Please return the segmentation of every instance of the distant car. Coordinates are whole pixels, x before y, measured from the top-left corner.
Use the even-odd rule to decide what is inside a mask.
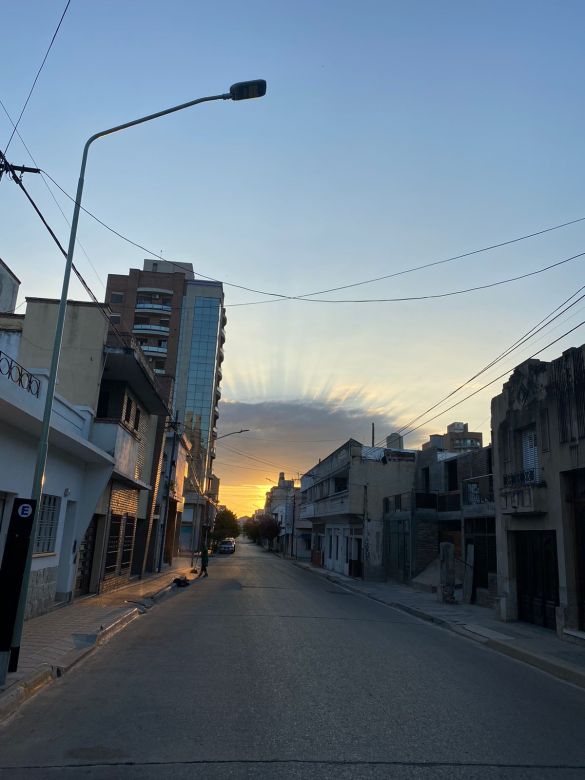
[[[234,539],[225,539],[220,542],[218,548],[218,553],[223,553],[230,554],[235,552],[236,543]]]

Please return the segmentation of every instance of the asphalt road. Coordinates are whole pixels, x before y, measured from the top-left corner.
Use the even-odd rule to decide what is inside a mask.
[[[235,554],[210,561],[210,576],[160,603],[59,681],[34,697],[0,731],[0,778],[120,778],[124,780],[151,778],[412,778],[416,780],[435,778],[585,778],[585,692],[448,632],[345,590],[249,544],[240,543]]]

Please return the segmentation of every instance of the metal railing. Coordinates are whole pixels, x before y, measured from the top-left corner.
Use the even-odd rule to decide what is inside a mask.
[[[39,398],[40,386],[40,379],[32,374],[15,360],[4,352],[0,350],[0,375],[7,377],[24,390],[35,397]]]
[[[539,481],[535,469],[531,468],[516,473],[504,474],[503,477],[503,486],[506,488],[511,488],[537,484]]]

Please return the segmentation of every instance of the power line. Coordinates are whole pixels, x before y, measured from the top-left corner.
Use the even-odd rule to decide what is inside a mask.
[[[216,279],[197,272],[200,277],[239,289],[272,297],[270,301],[265,300],[228,304],[229,308],[261,304],[284,300],[290,300],[320,303],[370,303],[410,301],[449,297],[505,284],[539,274],[585,255],[582,253],[532,272],[484,285],[438,294],[391,298],[353,299],[318,299],[311,296],[320,295],[319,291],[298,296],[260,290]],[[585,221],[585,216],[513,239],[449,258],[410,268],[389,275],[320,292],[325,292],[357,286],[379,280],[409,273],[429,267],[453,261],[515,243],[578,223]],[[81,210],[110,232],[129,244],[165,261],[183,271],[183,266],[176,261],[169,260],[162,255],[131,239],[110,226],[82,205]],[[75,203],[75,198],[68,193],[51,175],[43,171],[66,197]]]
[[[222,443],[222,446],[231,451],[241,456],[260,463],[271,466],[280,470],[287,471],[294,473],[299,473],[299,470],[294,468],[290,466],[284,466],[281,464],[275,464],[274,462],[268,461],[264,459],[256,457],[244,452],[240,451],[235,448],[231,447],[224,443]]]
[[[511,345],[467,380],[423,412],[398,429],[398,434],[411,427],[417,421],[428,414],[457,393],[529,340],[565,313],[571,308],[585,298],[585,294],[575,300],[565,308],[563,308],[568,302],[582,291],[585,287],[582,286],[568,298]]]
[[[182,265],[177,261],[169,260],[161,253],[153,250],[129,238],[107,224],[82,205],[79,208],[104,228],[122,240],[131,245],[178,268],[184,272],[184,264]],[[291,297],[281,293],[277,293],[260,290],[241,285],[220,280],[197,271],[197,275],[207,280],[221,283],[225,285],[249,292],[282,298],[286,298]],[[75,198],[60,186],[52,176],[45,171],[42,172],[52,181],[65,196],[75,203]]]
[[[348,303],[360,303],[403,302],[436,299],[455,296],[503,285],[517,281],[540,274],[585,256],[585,252],[583,252],[533,271],[513,277],[486,284],[458,290],[450,291],[444,293],[415,296],[388,298],[356,299],[343,299],[337,300],[312,298],[294,299],[309,303],[327,303],[331,304]]]
[[[67,225],[70,226],[70,223],[48,182],[45,175],[36,161],[31,151],[25,142],[22,136],[16,127],[16,125],[2,100],[0,98],[0,105],[4,111],[8,119],[12,125],[16,134],[21,142],[33,164],[39,171],[42,180]],[[97,279],[105,291],[106,287],[90,257],[80,240],[76,237],[76,243],[82,251],[85,256]],[[0,169],[0,179],[2,174]]]
[[[33,92],[41,72],[44,66],[53,45],[70,4],[71,0],[67,0],[67,3],[52,37],[50,43],[35,77],[17,121],[13,128],[12,132],[4,151],[5,156],[12,141]]]
[[[407,436],[463,403],[481,392],[496,382],[509,375],[512,369],[508,368],[507,370],[495,378],[457,402],[416,426],[405,432],[403,436]],[[585,319],[575,326],[544,346],[533,354],[523,362],[533,359],[538,355],[561,340],[566,336],[570,334],[585,324]]]
[[[585,221],[585,217],[583,217],[515,238],[464,253],[441,260],[429,262],[424,264],[370,279],[318,291],[297,296],[299,298],[303,298],[337,291],[356,287],[391,278],[451,262],[485,252],[513,244],[524,240],[542,235],[575,224]]]

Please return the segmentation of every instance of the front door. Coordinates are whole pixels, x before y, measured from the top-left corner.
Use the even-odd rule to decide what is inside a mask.
[[[74,593],[76,597],[89,593],[96,537],[97,523],[97,517],[94,515],[82,540],[79,546],[78,556],[79,556]]]
[[[515,533],[517,578],[518,616],[520,620],[556,630],[556,607],[559,603],[558,569],[556,543],[556,533],[552,531],[523,531]]]

